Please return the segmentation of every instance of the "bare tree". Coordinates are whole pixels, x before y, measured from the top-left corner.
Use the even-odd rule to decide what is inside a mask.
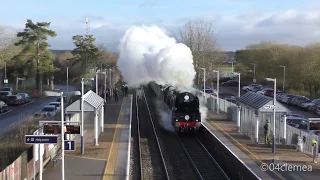
[[[213,22],[208,20],[200,19],[195,20],[191,20],[179,28],[177,40],[186,45],[190,48],[193,54],[194,65],[196,72],[196,77],[195,82],[199,87],[200,81],[201,68],[206,67],[208,71],[213,67],[215,63],[220,57],[217,52],[216,41]]]
[[[8,62],[14,56],[20,51],[20,47],[15,46],[14,44],[17,39],[16,37],[16,33],[11,31],[9,31],[4,28],[0,27],[0,67],[4,66],[4,63]]]

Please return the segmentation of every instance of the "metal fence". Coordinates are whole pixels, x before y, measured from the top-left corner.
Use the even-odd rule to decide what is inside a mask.
[[[280,114],[276,114],[275,126],[276,144],[283,144],[296,147],[298,143],[298,137],[302,138],[302,152],[312,155],[313,151],[312,140],[316,140],[318,142],[318,136],[304,131],[288,125],[284,124],[284,116]],[[247,108],[242,106],[240,113],[240,132],[248,136],[253,141],[255,137],[255,130],[257,123],[257,118],[259,118],[259,128],[258,143],[264,143],[264,129],[263,127],[266,123],[266,119],[273,119],[273,113],[259,113],[259,117],[256,117],[255,112]],[[206,107],[212,111],[216,111],[219,107],[219,111],[223,113],[232,114],[236,117],[237,115],[236,111],[228,112],[229,107],[231,107],[235,110],[237,107],[237,105],[233,103],[219,98],[217,101],[217,97],[207,94],[204,97],[202,91],[197,91],[196,93],[200,98],[203,97]],[[273,121],[271,121],[271,127],[273,127]],[[285,128],[286,126],[286,134],[284,134]],[[318,155],[318,148],[317,150],[317,157]],[[273,134],[272,130],[270,134]],[[232,119],[238,119],[234,118]]]

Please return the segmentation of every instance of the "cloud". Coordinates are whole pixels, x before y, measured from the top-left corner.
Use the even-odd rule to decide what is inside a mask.
[[[86,34],[85,18],[88,17],[90,22],[90,33],[96,37],[98,43],[104,43],[109,49],[116,50],[120,39],[128,28],[133,25],[157,25],[167,29],[168,32],[172,32],[189,20],[197,18],[203,18],[211,20],[214,24],[216,34],[217,42],[220,48],[227,50],[234,50],[244,48],[248,45],[254,43],[258,43],[263,40],[272,40],[283,43],[288,43],[298,45],[304,45],[309,43],[313,43],[320,40],[320,10],[312,8],[318,6],[312,5],[299,8],[286,9],[281,11],[271,12],[251,9],[241,13],[209,13],[196,17],[166,15],[171,18],[165,18],[160,16],[156,18],[133,15],[107,16],[84,16],[75,20],[65,19],[59,20],[52,20],[51,28],[57,31],[58,37],[49,39],[53,49],[60,49],[73,48],[72,36],[78,34]],[[15,26],[20,23],[19,29],[23,28],[24,20],[22,24],[17,21],[9,21],[3,25],[11,26]],[[147,1],[142,5],[145,7],[155,5],[157,1]]]

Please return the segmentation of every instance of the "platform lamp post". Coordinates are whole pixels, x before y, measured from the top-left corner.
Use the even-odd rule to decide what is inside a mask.
[[[204,104],[206,103],[206,99],[205,96],[206,98],[205,91],[205,87],[206,83],[205,85],[206,79],[206,68],[200,68],[204,71],[203,76],[203,92]]]
[[[69,79],[68,81],[69,77],[69,67],[67,67],[67,92],[69,92]]]
[[[113,95],[112,86],[111,88],[112,81],[111,72],[112,74],[112,69],[110,66],[109,71],[109,88],[110,92],[109,92],[111,96],[110,101],[112,100]]]
[[[240,98],[241,94],[240,95],[241,91],[240,87],[241,83],[241,74],[237,72],[235,72],[231,73],[238,76],[238,98]],[[240,120],[241,120],[240,118],[241,114],[241,110],[240,106],[238,106],[238,110],[237,121],[237,132],[240,132]]]
[[[220,110],[219,105],[219,100],[220,102],[219,97],[219,71],[215,70],[212,71],[217,73],[217,114],[219,114],[219,108]]]
[[[254,75],[253,83],[256,83],[256,66],[257,65],[253,64],[254,69],[253,70],[253,74],[254,72],[253,77]]]
[[[286,70],[286,66],[280,65],[279,67],[283,68],[284,70],[283,83],[282,91],[284,92],[285,86]]]
[[[84,129],[84,97],[83,99],[84,93],[84,83],[85,79],[87,81],[92,81],[95,79],[93,78],[82,78],[81,83],[82,87],[81,100],[81,154],[84,154],[84,131],[83,133]]]
[[[100,95],[99,94],[98,87],[98,75],[100,71],[101,70],[96,70],[96,94]]]
[[[266,81],[269,81],[274,82],[274,86],[273,101],[273,137],[272,142],[273,146],[272,149],[272,153],[275,153],[275,128],[276,119],[275,112],[276,96],[276,78],[265,78]]]

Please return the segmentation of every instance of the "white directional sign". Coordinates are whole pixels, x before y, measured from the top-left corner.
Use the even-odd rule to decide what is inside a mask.
[[[266,105],[262,107],[265,109],[273,109],[274,107],[274,105]]]

